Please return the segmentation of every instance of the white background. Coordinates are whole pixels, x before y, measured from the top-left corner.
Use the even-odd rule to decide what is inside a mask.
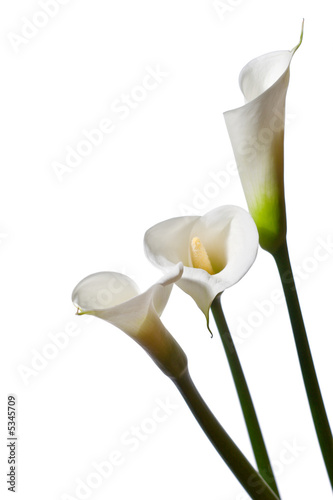
[[[289,245],[292,262],[302,275],[298,289],[314,360],[328,412],[332,414],[331,378],[333,254],[318,264],[312,260],[319,238],[326,240],[333,235],[332,218],[332,21],[331,2],[293,1],[225,0],[225,11],[215,8],[213,0],[69,1],[51,18],[38,15],[42,10],[38,1],[1,2],[1,180],[0,185],[1,347],[0,491],[7,494],[6,405],[8,393],[16,394],[18,402],[18,500],[59,500],[74,497],[78,479],[85,482],[94,469],[92,463],[105,461],[115,449],[123,455],[123,463],[85,498],[126,500],[131,498],[238,500],[248,497],[203,434],[173,385],[133,341],[107,323],[94,319],[90,324],[75,315],[70,291],[85,275],[104,270],[123,272],[135,279],[143,291],[161,275],[145,258],[142,243],[144,231],[161,220],[181,215],[185,209],[200,214],[223,203],[247,207],[237,174],[230,175],[225,187],[214,191],[209,173],[225,171],[234,161],[222,113],[243,103],[238,84],[238,73],[247,61],[267,51],[290,49],[298,43],[301,21],[305,17],[304,43],[293,59],[287,102],[285,173]],[[330,490],[310,416],[285,305],[277,305],[237,346],[284,500],[330,498]],[[212,340],[205,328],[205,319],[192,300],[175,287],[162,319],[187,353],[193,378],[206,401],[243,452],[254,461],[226,359],[217,333]],[[223,310],[236,337],[242,320],[246,322],[273,291],[281,289],[272,257],[260,249],[255,265],[239,284],[225,293]],[[59,178],[53,168],[54,162],[64,162],[68,146],[75,148],[84,137],[83,130],[93,130],[105,117],[114,121],[115,128],[79,165]],[[167,75],[124,119],[110,108],[113,102],[142,84],[148,68],[158,68]],[[133,453],[121,437],[139,425],[151,430]],[[150,419],[157,407],[157,399],[173,403],[172,413],[154,427]],[[13,42],[13,35],[21,35],[27,18],[44,24],[25,43]],[[69,343],[57,351],[50,337],[73,327],[77,336],[62,335]],[[21,370],[36,368],[36,353],[54,355],[24,377]],[[283,450],[296,445],[294,455]],[[198,210],[198,192],[203,196]]]

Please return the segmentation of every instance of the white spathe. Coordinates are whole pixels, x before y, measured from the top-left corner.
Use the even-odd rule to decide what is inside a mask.
[[[168,301],[173,284],[182,277],[183,269],[182,263],[169,268],[169,272],[145,292],[140,294],[137,285],[128,277],[122,274],[111,272],[102,272],[90,275],[78,283],[72,294],[72,301],[78,309],[78,315],[89,314],[105,320],[122,330],[143,347],[165,374],[171,377],[177,377],[187,368],[187,357],[176,341],[161,322],[160,317]]]
[[[249,62],[240,73],[239,82],[246,104],[242,107],[225,112],[224,116],[249,210],[258,227],[260,243],[262,247],[269,251],[275,251],[285,239],[286,231],[286,223],[284,189],[284,140],[285,118],[285,104],[290,74],[290,64],[293,56],[302,41],[303,31],[303,25],[300,42],[292,51],[278,51],[263,55]]]
[[[177,284],[182,290],[191,295],[208,320],[211,303],[217,295],[240,280],[252,265],[256,257],[258,248],[258,233],[255,223],[248,212],[237,206],[222,206],[211,211],[202,216],[188,216],[173,218],[159,223],[148,230],[145,235],[144,240],[145,251],[149,260],[159,268],[167,272],[179,261],[184,264],[184,272]],[[199,238],[206,251],[215,274],[193,266],[191,255],[191,243],[194,238]]]

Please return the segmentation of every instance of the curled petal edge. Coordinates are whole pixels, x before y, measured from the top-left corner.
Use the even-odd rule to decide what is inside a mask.
[[[179,263],[171,268],[169,272],[145,292],[114,306],[98,309],[81,310],[78,314],[87,314],[95,316],[108,322],[122,330],[142,347],[165,374],[173,379],[177,377],[187,368],[187,358],[180,346],[164,326],[160,318],[169,298],[173,285],[183,274],[183,263]],[[80,282],[73,292],[73,301],[75,306],[80,308],[77,297],[82,296],[82,287],[90,286],[95,277],[100,280],[101,276],[91,275]]]

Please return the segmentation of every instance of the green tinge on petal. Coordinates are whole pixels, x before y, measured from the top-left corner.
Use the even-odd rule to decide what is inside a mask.
[[[286,221],[284,200],[278,192],[277,192],[274,194],[261,193],[258,197],[257,202],[253,202],[249,208],[251,214],[256,224],[259,235],[259,241],[260,245],[263,249],[272,253],[278,248],[284,240],[286,235]]]
[[[224,116],[249,210],[257,226],[259,234],[259,241],[262,248],[272,253],[276,251],[285,239],[286,233],[286,225],[283,172],[284,162],[284,143],[285,103],[290,73],[289,68],[293,55],[302,43],[303,35],[303,23],[300,40],[292,51],[277,51],[266,54],[252,60],[243,68],[240,74],[240,86],[247,103],[241,107],[225,112]]]

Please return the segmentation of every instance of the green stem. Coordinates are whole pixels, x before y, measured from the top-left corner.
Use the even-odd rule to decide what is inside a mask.
[[[220,294],[214,300],[211,307],[212,313],[218,329],[225,351],[233,378],[244,417],[248,433],[259,472],[276,494],[280,498],[278,489],[265,444],[260,427],[251,396],[236,349],[234,344],[221,306]]]
[[[320,389],[307,337],[299,302],[290,262],[286,240],[277,251],[272,254],[276,262],[281,280],[288,309],[303,378],[313,420],[322,454],[331,483],[333,488],[333,443],[331,431]]]
[[[257,472],[232,440],[214,416],[202,398],[195,386],[187,369],[178,378],[172,379],[191,411],[207,436],[215,448],[247,492],[253,500],[278,500],[278,498],[271,488]]]

